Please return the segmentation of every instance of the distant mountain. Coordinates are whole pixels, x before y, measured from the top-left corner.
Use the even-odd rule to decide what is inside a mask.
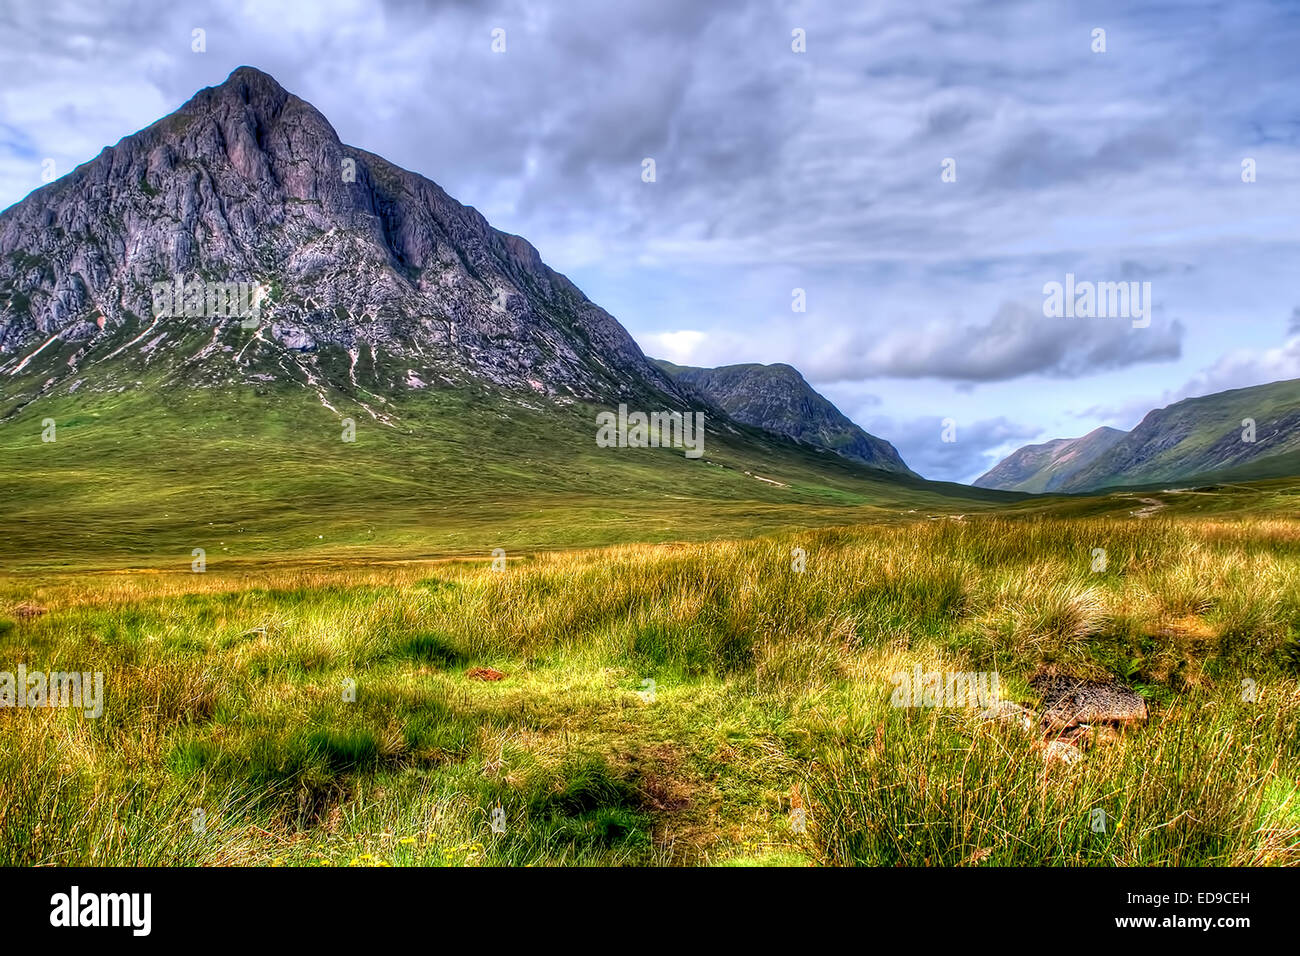
[[[787,437],[878,469],[913,475],[890,443],[869,434],[846,417],[828,400],[813,389],[796,369],[786,364],[746,364],[709,368],[679,366],[664,360],[654,360],[674,381],[690,387],[736,420]]]
[[[164,117],[0,213],[0,556],[35,555],[38,563],[88,562],[107,567],[207,548],[213,556],[298,553],[323,541],[366,551],[486,553],[494,547],[673,539],[714,530],[855,521],[874,511],[969,510],[1004,493],[930,482],[909,473],[891,447],[854,428],[787,366],[720,392],[717,402],[650,361],[619,322],[543,261],[527,240],[500,231],[431,181],[341,141],[323,115],[261,71],[243,66]],[[685,411],[680,423],[704,417],[701,456],[688,459],[681,448],[599,442],[598,413],[623,405],[643,413]]]
[[[1238,481],[1300,474],[1300,379],[1232,390],[1185,400],[1151,412],[1130,432],[1107,437],[1108,446],[1094,454],[1097,441],[1075,453],[1089,460],[1077,467],[1071,462],[1065,475],[1060,474],[1063,447],[1051,442],[1018,450],[977,481],[978,487],[1002,489],[1083,492],[1111,487],[1192,481]],[[1064,446],[1076,445],[1098,435],[1099,430]]]
[[[1120,430],[1103,426],[1077,439],[1057,439],[1044,443],[1024,446],[1003,460],[996,466],[973,483],[977,487],[1035,493],[1059,491],[1066,487],[1078,473],[1086,468],[1123,438],[1126,433]]]

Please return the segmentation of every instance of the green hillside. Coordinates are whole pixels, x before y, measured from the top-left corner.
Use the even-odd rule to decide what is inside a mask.
[[[1148,414],[1139,425],[1060,489],[1068,491],[1085,491],[1117,485],[1142,485],[1158,482],[1204,481],[1207,476],[1231,474],[1237,480],[1278,476],[1286,470],[1278,464],[1278,456],[1300,451],[1300,380],[1290,380],[1187,399]],[[1244,423],[1254,422],[1253,441]]]
[[[976,481],[977,486],[1035,493],[1094,493],[1113,488],[1152,488],[1272,479],[1300,474],[1300,380],[1287,380],[1187,399],[1151,412],[1128,434],[1102,427],[1079,439],[1062,439],[1021,447]]]
[[[348,385],[345,373],[315,389],[285,376],[264,386],[201,383],[215,376],[211,365],[194,371],[125,355],[93,366],[94,381],[110,386],[69,392],[68,382],[31,402],[45,371],[9,380],[0,394],[0,565],[5,567],[189,565],[193,548],[204,548],[208,561],[327,552],[358,556],[486,555],[494,549],[531,550],[625,542],[746,536],[787,527],[826,525],[928,513],[969,512],[1015,496],[885,474],[732,422],[708,423],[703,458],[687,459],[680,448],[597,448],[594,407],[487,389],[428,387],[381,394]],[[203,342],[197,329],[193,341],[172,342],[173,354],[193,354]],[[344,418],[355,420],[355,442],[344,442]],[[41,440],[47,418],[55,421],[54,442]],[[323,354],[319,364],[347,363],[347,356]],[[227,334],[235,344],[251,333],[233,327]],[[384,420],[373,419],[360,402],[379,411]]]

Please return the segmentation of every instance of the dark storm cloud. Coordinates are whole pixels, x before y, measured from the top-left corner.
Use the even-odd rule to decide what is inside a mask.
[[[1187,137],[1195,123],[1165,118],[1156,126],[1143,125],[1094,144],[1099,132],[1094,128],[1055,130],[1037,128],[1024,130],[1002,148],[987,166],[983,183],[993,189],[1039,189],[1058,184],[1096,181],[1117,174],[1134,174],[1158,164],[1174,160],[1185,151]]]

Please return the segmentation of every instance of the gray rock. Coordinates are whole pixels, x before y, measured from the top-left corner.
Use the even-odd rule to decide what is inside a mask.
[[[1087,681],[1063,675],[1043,675],[1030,680],[1030,684],[1043,700],[1043,723],[1049,730],[1058,730],[1085,724],[1102,724],[1123,725],[1145,721],[1149,715],[1145,700],[1133,690],[1114,682]]]
[[[980,712],[979,717],[987,721],[996,721],[1016,725],[1028,731],[1034,729],[1038,724],[1038,720],[1033,711],[1011,701],[1002,700]]]
[[[176,112],[107,148],[94,159],[0,213],[0,367],[14,365],[57,331],[78,339],[92,336],[101,314],[108,330],[128,328],[119,342],[146,330],[153,317],[152,283],[176,278],[265,283],[274,291],[262,307],[262,326],[282,331],[235,350],[245,379],[264,372],[289,349],[295,361],[323,378],[317,349],[365,344],[394,360],[367,364],[390,371],[395,389],[405,368],[429,369],[444,381],[476,380],[536,392],[529,379],[544,382],[547,394],[607,401],[652,390],[686,401],[674,384],[644,356],[625,329],[563,276],[548,268],[526,240],[493,229],[477,211],[455,201],[434,183],[363,150],[344,145],[321,113],[258,70],[241,66],[222,85],[202,90]],[[226,356],[219,341],[197,366],[209,371]],[[106,345],[88,350],[86,365],[110,350]]]

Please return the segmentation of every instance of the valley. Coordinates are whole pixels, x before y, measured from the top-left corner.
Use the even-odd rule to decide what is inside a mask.
[[[1300,864],[1300,494],[1293,425],[1300,408],[1292,380],[1191,399],[1151,412],[1139,426],[1021,448],[973,486],[921,478],[893,445],[851,421],[789,364],[692,367],[649,358],[625,328],[517,236],[499,231],[428,179],[342,141],[322,115],[259,69],[247,67],[0,214],[0,673],[86,675],[104,690],[93,716],[28,695],[0,701],[0,864],[19,866],[755,865],[760,866],[1279,866]],[[981,693],[896,692],[908,677]]]

